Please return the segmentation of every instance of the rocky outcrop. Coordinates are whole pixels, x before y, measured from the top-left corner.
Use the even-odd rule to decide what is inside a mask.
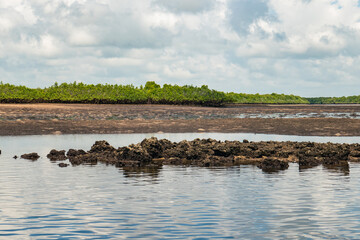
[[[71,149],[65,154],[64,150],[59,151],[53,150],[47,155],[49,159],[55,161],[68,159],[72,165],[78,165],[83,164],[94,165],[98,163],[110,164],[125,169],[154,169],[164,165],[176,165],[210,167],[227,166],[232,166],[248,164],[257,166],[266,172],[273,172],[287,169],[290,162],[298,163],[300,169],[322,165],[330,169],[349,169],[348,161],[360,162],[360,144],[345,144],[325,143],[303,142],[285,142],[265,141],[261,142],[237,141],[219,141],[212,139],[197,139],[190,141],[171,142],[171,141],[164,139],[159,140],[154,138],[145,139],[140,143],[122,147],[116,148],[112,146],[106,141],[96,141],[89,151]],[[40,157],[35,153],[21,155],[22,158],[35,160]],[[65,163],[58,166],[65,167]]]
[[[319,143],[307,142],[282,142],[268,141],[264,142],[234,141],[219,141],[212,139],[197,139],[190,141],[172,142],[168,140],[164,139],[159,140],[154,138],[145,139],[140,143],[118,148],[114,148],[107,141],[96,141],[89,151],[78,150],[70,149],[66,155],[69,159],[72,165],[87,164],[96,164],[99,162],[125,168],[133,168],[156,167],[164,165],[174,165],[197,166],[209,167],[222,166],[230,166],[246,164],[256,165],[264,171],[270,172],[288,169],[290,162],[299,163],[299,168],[305,168],[317,166],[321,164],[325,166],[342,166],[349,161],[360,161],[360,144],[352,144]]]
[[[39,159],[41,157],[36,153],[27,153],[29,154],[25,154],[21,155],[21,158],[34,161]]]

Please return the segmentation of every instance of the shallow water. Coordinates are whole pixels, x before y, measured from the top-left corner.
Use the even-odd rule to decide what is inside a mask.
[[[360,164],[350,164],[350,172],[337,169],[328,170],[322,167],[299,171],[297,164],[291,164],[288,170],[272,174],[266,174],[256,167],[248,166],[225,168],[190,168],[166,166],[156,171],[129,172],[110,166],[101,165],[59,168],[56,163],[51,163],[45,156],[51,148],[66,149],[71,147],[89,149],[95,140],[105,139],[117,147],[138,142],[153,134],[130,134],[126,135],[75,135],[51,136],[0,137],[0,148],[3,152],[0,156],[0,239],[153,239],[280,239],[360,239],[360,187]],[[199,137],[204,138],[210,137],[223,140],[241,140],[245,138],[252,140],[292,140],[284,136],[220,134],[157,134],[158,137],[177,141]],[[31,151],[37,151],[42,157],[36,162],[11,158],[15,154],[19,155]],[[318,138],[318,141],[356,142],[356,138]],[[311,141],[317,138],[304,138],[297,141]]]

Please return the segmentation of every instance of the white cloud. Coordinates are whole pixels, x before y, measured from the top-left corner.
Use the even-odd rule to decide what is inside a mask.
[[[359,94],[360,83],[357,79],[360,73],[360,10],[357,0],[340,0],[336,1],[322,0],[311,1],[297,0],[179,0],[54,0],[0,1],[0,66],[1,80],[33,86],[42,86],[49,85],[56,81],[80,81],[92,83],[116,83],[143,84],[148,80],[155,80],[161,83],[192,84],[199,85],[206,84],[218,90],[259,93],[279,92],[299,94],[304,96],[327,95],[346,95]]]
[[[82,29],[73,29],[69,35],[69,40],[68,40],[70,44],[75,45],[81,46],[94,45],[97,43],[97,38],[87,31]]]

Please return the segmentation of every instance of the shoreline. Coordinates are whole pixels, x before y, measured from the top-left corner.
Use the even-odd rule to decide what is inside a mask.
[[[305,119],[207,119],[185,120],[145,120],[141,119],[131,120],[84,120],[80,121],[64,120],[28,120],[0,121],[0,136],[48,135],[69,134],[112,134],[135,133],[185,133],[194,132],[203,133],[207,132],[226,133],[246,133],[287,135],[308,136],[360,136],[360,120],[354,119]]]
[[[206,107],[162,105],[101,105],[79,104],[0,104],[0,136],[48,135],[53,134],[110,134],[133,133],[177,133],[200,132],[236,133],[276,134],[281,135],[316,136],[360,136],[360,119],[319,117],[313,118],[235,118],[242,114],[295,114],[300,113],[309,114],[340,113],[353,114],[360,113],[360,105],[328,105],[324,106],[314,105],[243,105],[235,107],[222,108],[216,107]]]

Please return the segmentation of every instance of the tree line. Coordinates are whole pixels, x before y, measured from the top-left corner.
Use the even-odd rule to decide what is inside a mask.
[[[340,97],[321,97],[309,98],[305,98],[312,104],[359,104],[360,102],[360,95],[358,96],[352,96],[344,97],[346,96]]]
[[[7,83],[0,83],[0,102],[5,103],[108,103],[143,104],[147,103],[156,104],[185,104],[211,106],[218,106],[230,103],[271,103],[275,104],[280,103],[288,104],[303,103],[310,103],[307,99],[292,95],[276,94],[259,94],[227,93],[210,89],[205,85],[198,87],[188,85],[182,86],[166,84],[162,86],[152,81],[148,81],[144,86],[136,87],[132,85],[86,84],[80,82],[56,84],[49,87],[43,88],[29,88],[25,86],[17,86]]]

